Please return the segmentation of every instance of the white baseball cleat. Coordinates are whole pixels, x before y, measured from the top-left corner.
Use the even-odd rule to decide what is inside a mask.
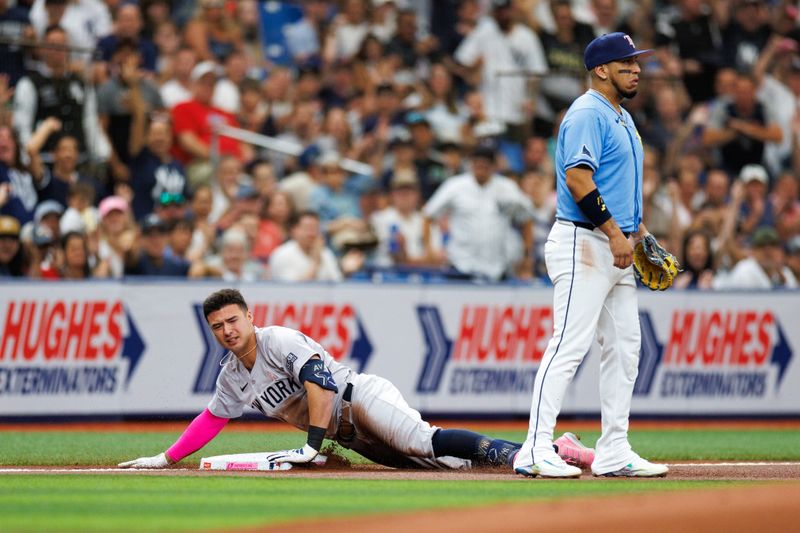
[[[568,464],[554,452],[551,454],[546,454],[541,460],[536,462],[532,465],[514,465],[514,469],[515,473],[528,477],[557,478],[575,478],[580,477],[582,470],[579,468]]]
[[[669,470],[668,465],[653,463],[642,458],[635,454],[633,460],[625,466],[618,470],[602,473],[593,472],[593,476],[612,477],[665,477]]]

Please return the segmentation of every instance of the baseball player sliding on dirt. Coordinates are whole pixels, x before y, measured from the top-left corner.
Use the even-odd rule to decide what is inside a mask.
[[[328,438],[377,463],[390,467],[460,469],[478,465],[510,466],[520,444],[491,438],[465,430],[437,428],[422,420],[421,415],[409,406],[397,388],[386,379],[373,375],[358,373],[334,360],[322,346],[297,330],[276,326],[260,328],[254,326],[252,315],[238,290],[224,289],[211,294],[204,302],[203,309],[207,322],[218,342],[230,352],[217,380],[216,391],[207,408],[193,420],[181,436],[168,450],[153,457],[144,457],[118,464],[124,468],[161,468],[177,462],[200,449],[213,439],[231,419],[242,416],[245,406],[250,405],[269,417],[282,420],[308,433],[307,443],[301,448],[265,454],[266,460],[276,463],[309,463],[318,455],[324,439]],[[593,450],[582,445],[574,435],[567,433],[555,442],[561,457],[573,464],[588,468],[593,458]]]
[[[547,269],[554,286],[554,332],[535,378],[527,440],[513,462],[516,473],[528,476],[557,477],[579,477],[581,470],[564,462],[552,449],[553,430],[568,385],[596,338],[601,345],[600,388],[602,431],[591,468],[595,476],[653,477],[666,475],[668,467],[641,459],[628,442],[628,422],[634,385],[638,370],[640,339],[635,277],[651,289],[668,289],[678,269],[674,257],[663,250],[642,223],[642,191],[643,147],[631,115],[619,104],[636,95],[641,69],[636,59],[649,50],[637,50],[630,36],[615,32],[594,39],[585,50],[584,63],[591,76],[592,88],[576,99],[567,112],[559,130],[556,153],[557,191],[557,217],[545,246]]]

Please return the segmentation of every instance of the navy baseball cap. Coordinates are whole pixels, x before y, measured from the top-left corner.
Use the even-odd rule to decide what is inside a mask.
[[[586,48],[584,54],[584,63],[587,70],[591,70],[597,66],[611,62],[626,59],[640,55],[652,53],[652,49],[637,50],[633,41],[630,36],[622,32],[616,32],[605,34],[592,40]]]

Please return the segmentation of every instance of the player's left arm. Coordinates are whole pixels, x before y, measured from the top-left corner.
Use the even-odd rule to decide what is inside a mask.
[[[278,463],[286,462],[293,463],[307,463],[313,460],[319,452],[334,410],[334,401],[338,388],[329,370],[319,355],[314,355],[304,364],[299,372],[299,377],[307,393],[307,397],[309,416],[308,436],[306,444],[301,448],[293,450],[286,450],[272,453],[267,456],[267,460]]]

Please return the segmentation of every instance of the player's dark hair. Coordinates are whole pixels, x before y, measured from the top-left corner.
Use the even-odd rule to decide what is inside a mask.
[[[217,311],[228,305],[238,305],[242,311],[246,313],[248,309],[247,304],[239,291],[235,289],[222,289],[213,293],[206,298],[203,303],[203,311],[206,318],[213,312]]]

